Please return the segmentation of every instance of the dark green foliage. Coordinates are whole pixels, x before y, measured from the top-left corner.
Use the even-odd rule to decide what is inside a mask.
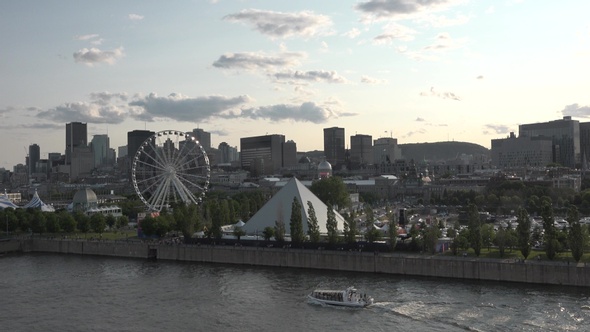
[[[270,226],[268,226],[264,228],[263,232],[263,236],[266,241],[269,241],[274,235],[275,228]]]
[[[471,248],[473,248],[476,256],[480,255],[483,243],[481,225],[481,221],[479,215],[478,207],[474,204],[470,204],[468,208],[468,221],[469,237]]]
[[[40,210],[36,209],[32,209],[32,211],[27,211],[27,212],[30,216],[29,221],[30,219],[30,227],[32,232],[35,233],[41,234],[45,232],[46,230],[46,219],[44,215]]]
[[[553,209],[551,205],[548,201],[542,201],[542,214],[544,234],[544,241],[545,251],[547,256],[550,260],[554,259],[559,249],[559,242],[557,236],[557,231],[554,225],[554,220]]]
[[[336,219],[334,210],[328,206],[327,213],[327,219],[326,223],[327,231],[327,236],[329,244],[333,245],[337,243],[338,242],[337,225],[337,221]]]
[[[568,220],[569,225],[568,240],[568,244],[572,252],[572,256],[576,262],[579,262],[584,253],[584,236],[581,225],[579,221],[579,214],[577,209],[575,206],[571,206],[568,211],[567,222]]]
[[[58,214],[58,216],[60,228],[63,232],[68,233],[73,233],[76,229],[77,225],[77,221],[75,219],[73,215],[65,211],[63,211]]]
[[[312,243],[318,243],[320,240],[320,231],[318,221],[313,204],[309,201],[307,201],[308,209],[307,211],[308,215],[307,221],[309,238]]]
[[[274,235],[275,239],[278,243],[282,244],[285,240],[285,233],[286,231],[284,222],[281,220],[277,220],[276,222],[275,220]]]
[[[109,228],[111,230],[113,230],[115,228],[117,220],[112,214],[108,214],[110,215],[107,215],[105,220],[106,224]]]
[[[423,231],[423,241],[424,251],[434,254],[436,251],[436,247],[438,240],[441,236],[441,232],[437,225],[428,225]]]
[[[304,236],[302,219],[303,218],[301,210],[302,208],[301,204],[298,199],[294,196],[291,208],[290,227],[291,242],[295,245],[299,245],[303,243],[305,235]]]
[[[74,220],[75,218],[77,224],[76,226],[79,232],[86,233],[90,230],[90,221],[88,217],[83,213],[79,211],[78,211],[74,213]]]
[[[314,181],[310,188],[311,191],[325,204],[330,208],[336,207],[341,208],[350,206],[350,199],[348,191],[344,183],[341,178],[337,177],[330,177],[315,181]]]
[[[343,233],[345,242],[349,244],[352,244],[356,242],[356,237],[358,232],[355,218],[356,218],[354,211],[349,214],[344,215],[344,224]]]
[[[380,231],[371,225],[371,226],[368,227],[366,232],[365,235],[366,240],[370,243],[372,243],[378,240],[382,237],[382,235],[381,231]]]
[[[106,226],[106,220],[105,216],[99,213],[95,213],[97,214],[93,214],[90,218],[90,228],[93,232],[102,234],[101,233],[105,231],[104,230]]]
[[[52,233],[56,233],[60,232],[60,228],[58,215],[56,213],[50,212],[46,212],[48,213],[44,213],[46,220],[46,228],[47,232]]]
[[[519,208],[517,215],[517,219],[518,225],[516,228],[518,247],[525,260],[527,259],[531,251],[531,240],[532,236],[531,231],[531,222],[527,210],[523,208]],[[538,198],[535,198],[533,204],[537,204]]]

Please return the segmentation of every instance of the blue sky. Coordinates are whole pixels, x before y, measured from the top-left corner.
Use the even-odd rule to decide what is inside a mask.
[[[399,143],[432,142],[451,140],[472,142],[489,147],[491,139],[506,137],[511,130],[517,132],[519,124],[556,120],[568,114],[584,123],[590,112],[590,1],[581,0],[479,0],[247,1],[89,1],[0,1],[0,138],[0,167],[9,168],[24,161],[29,144],[40,144],[42,159],[50,152],[65,152],[65,123],[75,121],[88,122],[88,136],[108,133],[114,148],[125,145],[127,132],[134,129],[163,130],[191,130],[198,127],[212,133],[212,145],[224,142],[239,148],[239,138],[279,133],[296,142],[300,151],[323,149],[323,127],[345,127],[347,136],[358,134],[395,137]]]

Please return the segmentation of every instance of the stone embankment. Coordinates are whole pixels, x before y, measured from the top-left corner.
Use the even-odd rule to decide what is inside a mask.
[[[251,247],[215,246],[173,244],[156,244],[128,241],[97,241],[58,239],[16,239],[0,242],[0,253],[17,252],[27,253],[32,252],[89,255],[134,258],[195,262],[252,265],[274,267],[299,268],[374,273],[481,280],[576,286],[590,286],[590,267],[583,263],[576,264],[560,262],[484,259],[468,257],[434,256],[400,253],[378,253]]]

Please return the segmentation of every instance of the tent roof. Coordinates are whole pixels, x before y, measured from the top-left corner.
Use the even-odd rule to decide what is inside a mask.
[[[24,208],[40,208],[42,211],[47,212],[54,212],[55,210],[52,206],[45,204],[40,198],[36,189],[33,197],[30,202],[25,205]]]
[[[15,204],[9,199],[8,199],[7,195],[0,195],[0,209],[11,208],[15,209],[20,207]]]
[[[303,231],[307,234],[308,228],[307,224],[308,214],[308,200],[313,205],[318,222],[320,233],[327,234],[327,229],[326,224],[328,207],[297,179],[292,177],[289,182],[268,201],[242,228],[247,234],[261,233],[267,227],[274,227],[276,221],[281,220],[284,222],[287,235],[290,233],[290,221],[292,209],[293,197],[297,198],[301,205],[301,213],[303,220]],[[344,224],[344,218],[335,210],[338,231],[342,231]]]

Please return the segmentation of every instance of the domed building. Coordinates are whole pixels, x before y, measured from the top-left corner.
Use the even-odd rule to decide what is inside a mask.
[[[80,211],[85,212],[90,209],[94,208],[98,208],[98,200],[97,196],[93,190],[89,188],[85,188],[76,192],[73,198],[72,209],[73,212]]]
[[[73,198],[73,201],[69,208],[70,212],[75,212],[80,211],[89,216],[95,214],[99,213],[105,215],[112,215],[118,217],[122,215],[122,211],[120,207],[116,206],[99,206],[99,200],[97,196],[93,190],[89,188],[85,188],[76,192]]]
[[[318,178],[321,179],[328,178],[332,176],[332,167],[330,163],[328,161],[324,160],[318,164],[318,169],[317,167],[318,173]]]

